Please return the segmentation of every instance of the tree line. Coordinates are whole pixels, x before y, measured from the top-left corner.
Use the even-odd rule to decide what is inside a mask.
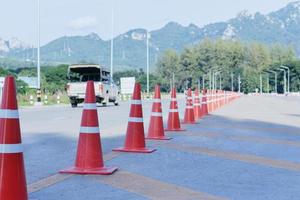
[[[241,91],[246,93],[253,92],[260,87],[260,74],[263,78],[263,92],[267,92],[267,74],[266,70],[277,70],[282,65],[288,66],[291,71],[291,91],[299,91],[300,87],[300,62],[297,58],[294,50],[292,46],[286,46],[275,44],[270,46],[255,42],[248,43],[237,41],[216,39],[218,40],[204,39],[198,44],[188,47],[179,53],[173,50],[167,50],[160,58],[156,66],[156,73],[162,85],[166,87],[171,84],[170,81],[174,79],[177,88],[181,89],[189,86],[196,87],[200,82],[201,88],[203,80],[207,89],[209,86],[209,74],[213,71],[219,71],[218,81],[221,75],[222,89],[231,90],[231,76],[234,76],[233,90],[238,91],[238,76],[241,76]],[[278,92],[283,92],[283,73],[278,71]],[[275,80],[274,74],[269,74],[270,92],[275,91],[274,84]]]

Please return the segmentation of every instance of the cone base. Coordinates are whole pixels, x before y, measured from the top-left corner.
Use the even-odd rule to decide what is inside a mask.
[[[147,137],[144,139],[151,140],[170,140],[173,138],[162,136],[158,136],[160,137]]]
[[[82,174],[82,175],[86,174],[103,175],[110,175],[114,173],[114,172],[118,170],[118,168],[116,167],[108,167],[94,168],[90,168],[86,169],[82,168],[73,167],[68,169],[59,171],[59,173],[70,174]]]
[[[175,129],[169,128],[171,129],[166,129],[163,131],[172,132],[170,131],[177,132],[186,131],[186,129],[178,128],[180,129]]]
[[[133,149],[135,148],[131,149],[123,147],[120,148],[117,148],[112,150],[112,151],[121,152],[136,153],[151,153],[155,151],[157,150],[155,149],[151,149],[143,148]]]

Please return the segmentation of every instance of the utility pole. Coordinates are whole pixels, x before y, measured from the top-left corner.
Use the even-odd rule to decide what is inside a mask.
[[[40,104],[41,102],[41,90],[40,73],[40,0],[37,0],[37,103]]]
[[[110,47],[111,53],[110,51],[111,56],[109,57],[111,57],[110,62],[110,69],[111,79],[111,83],[112,85],[113,77],[113,72],[114,58],[113,60],[114,56],[113,54],[114,52],[114,0],[112,3],[111,19],[111,49]]]
[[[147,39],[146,43],[147,49],[147,95],[149,98],[149,36],[148,29],[146,35]]]
[[[40,0],[36,1],[38,2],[38,7],[37,14],[38,12],[37,21],[37,46],[38,44],[37,49],[37,73],[38,77],[37,84],[37,88],[39,91],[41,87],[40,86]]]

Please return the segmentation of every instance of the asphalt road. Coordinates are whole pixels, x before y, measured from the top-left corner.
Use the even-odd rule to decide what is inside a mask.
[[[184,126],[188,131],[180,133],[168,133],[173,139],[169,141],[159,142],[147,142],[148,146],[158,148],[153,154],[112,154],[111,149],[123,145],[130,105],[127,101],[118,106],[99,107],[98,111],[103,149],[106,161],[106,165],[119,167],[119,171],[112,176],[63,176],[57,175],[57,171],[73,165],[79,132],[82,107],[72,108],[68,106],[57,106],[29,108],[20,109],[20,117],[23,141],[25,148],[25,162],[27,179],[31,200],[62,200],[129,199],[264,199],[300,199],[300,116],[299,97],[275,97],[245,96],[227,105],[206,117],[197,124]],[[151,101],[144,101],[143,105],[145,128],[147,133],[151,105]],[[164,117],[166,122],[169,101],[163,100]],[[181,118],[183,115],[184,103],[182,98],[179,102]]]
[[[72,165],[75,155],[80,126],[82,110],[82,105],[80,105],[76,108],[72,108],[68,105],[62,105],[60,106],[53,106],[26,108],[20,109],[20,122],[24,147],[25,148],[26,166],[28,173],[27,179],[28,183],[31,183],[56,172],[62,167]],[[98,105],[98,114],[101,137],[104,154],[111,151],[112,148],[120,146],[124,143],[120,137],[122,137],[126,134],[127,124],[130,107],[130,101],[125,102],[121,102],[119,106],[114,106],[112,103],[105,107]],[[147,133],[152,104],[150,99],[143,102],[143,109],[145,133]],[[162,100],[163,112],[164,118],[167,119],[169,104],[169,100]],[[178,101],[180,108],[180,112],[184,113],[184,100],[182,99]]]

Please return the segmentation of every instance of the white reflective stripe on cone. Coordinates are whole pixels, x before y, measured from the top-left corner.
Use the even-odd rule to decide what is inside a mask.
[[[23,151],[23,149],[22,144],[18,143],[20,144],[0,144],[0,153],[22,153]]]
[[[161,99],[153,99],[153,102],[156,103],[161,103]]]
[[[96,110],[97,108],[96,103],[84,103],[83,108],[83,109],[90,110]]]
[[[190,97],[185,98],[188,100],[192,100],[194,98]]]
[[[193,109],[193,106],[186,106],[187,109]]]
[[[131,104],[137,105],[141,105],[142,103],[142,101],[140,100],[131,100]]]
[[[171,98],[171,101],[177,101],[177,99],[175,98]]]
[[[194,103],[194,106],[200,106],[202,104],[198,103]]]
[[[128,122],[143,122],[143,118],[137,117],[129,117]]]
[[[200,104],[204,104],[204,105],[208,103],[209,102],[203,102]]]
[[[169,109],[169,112],[178,112],[178,109]]]
[[[162,117],[162,113],[158,112],[151,112],[151,116],[160,117]]]
[[[0,109],[0,118],[11,119],[18,119],[19,117],[19,115],[18,110],[4,109]]]
[[[100,132],[99,127],[95,127],[81,126],[80,129],[80,133],[82,133],[93,134],[91,133],[98,134]]]

